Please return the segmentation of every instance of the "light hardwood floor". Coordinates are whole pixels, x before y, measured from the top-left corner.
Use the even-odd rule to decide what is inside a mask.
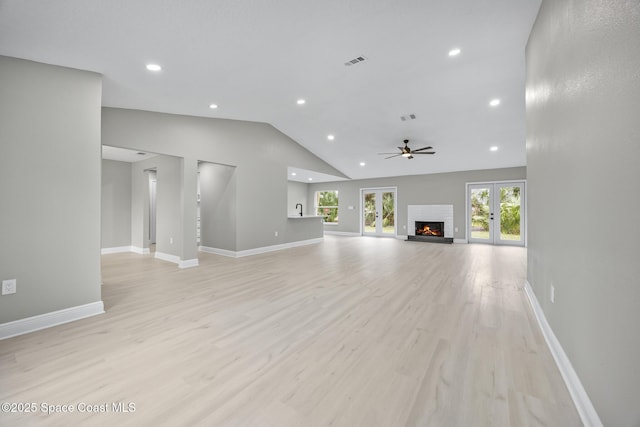
[[[147,255],[119,254],[103,256],[103,297],[106,314],[14,338],[0,342],[0,402],[26,402],[73,405],[77,411],[71,414],[0,414],[0,425],[209,426],[568,426],[581,425],[563,381],[537,327],[523,290],[526,268],[526,248],[473,245],[446,245],[371,238],[329,236],[320,244],[238,259],[200,253],[200,267],[183,270]],[[109,413],[77,413],[79,403],[108,406]],[[134,413],[113,413],[112,402],[135,403]]]

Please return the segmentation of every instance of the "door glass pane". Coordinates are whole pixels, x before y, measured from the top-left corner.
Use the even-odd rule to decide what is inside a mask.
[[[490,188],[470,188],[471,196],[471,238],[477,239],[490,240]]]
[[[510,186],[508,187],[500,187],[500,240],[521,241],[521,222],[520,218],[521,210],[521,190],[520,186]]]
[[[364,193],[364,233],[376,233],[376,193]]]
[[[395,223],[394,200],[394,192],[382,192],[382,224],[383,228],[382,232],[385,234],[395,234]]]

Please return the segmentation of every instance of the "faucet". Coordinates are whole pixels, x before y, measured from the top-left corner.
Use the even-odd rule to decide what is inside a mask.
[[[296,205],[296,209],[297,209],[299,205],[300,208],[300,215],[302,218],[303,214],[303,205],[301,203],[297,203]]]

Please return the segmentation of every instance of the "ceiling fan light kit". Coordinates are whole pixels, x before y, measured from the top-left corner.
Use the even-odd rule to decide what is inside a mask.
[[[397,147],[400,151],[400,153],[377,153],[380,155],[390,155],[389,157],[385,157],[385,159],[389,159],[395,157],[400,156],[404,157],[408,159],[413,159],[415,154],[435,154],[435,151],[424,151],[426,150],[430,150],[434,147],[429,146],[414,150],[413,150],[408,146],[409,140],[405,138],[404,142],[405,146],[403,147]]]

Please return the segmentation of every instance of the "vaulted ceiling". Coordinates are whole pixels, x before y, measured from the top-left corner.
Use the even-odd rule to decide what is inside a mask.
[[[168,0],[0,0],[0,54],[103,73],[103,105],[199,116],[267,122],[352,178],[363,178],[517,166],[525,166],[525,46],[541,0],[192,0],[188,1]],[[432,145],[437,153],[408,160],[400,156],[385,160],[379,153],[399,151],[403,139],[409,139],[411,149]],[[160,64],[162,71],[147,71],[147,64]],[[501,102],[496,107],[489,104],[495,98]]]

